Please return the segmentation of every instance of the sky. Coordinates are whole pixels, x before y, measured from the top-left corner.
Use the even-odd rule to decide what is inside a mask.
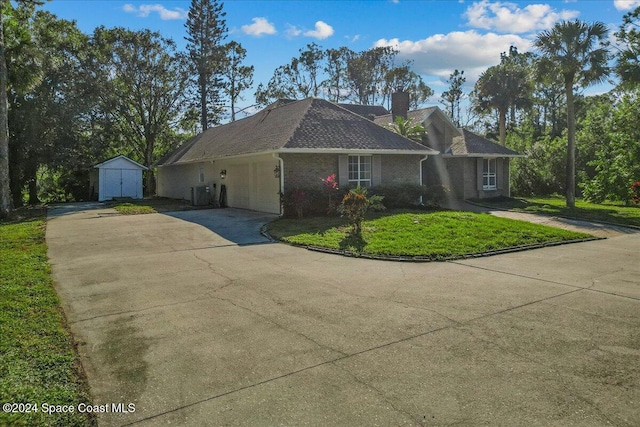
[[[243,106],[252,105],[256,84],[268,82],[276,67],[290,62],[307,44],[314,42],[326,49],[346,46],[355,51],[363,51],[373,47],[391,45],[399,50],[398,61],[412,60],[413,68],[437,94],[430,101],[437,103],[439,95],[448,88],[447,79],[454,69],[464,70],[467,79],[465,90],[470,91],[481,72],[499,62],[501,52],[507,52],[512,44],[521,52],[531,51],[531,42],[539,31],[551,28],[559,20],[579,19],[589,22],[600,21],[608,25],[612,33],[618,29],[624,14],[640,5],[640,0],[567,0],[545,1],[439,0],[376,0],[364,1],[342,0],[288,0],[228,0],[222,3],[229,31],[226,41],[235,40],[247,50],[246,64],[255,66],[254,87],[245,92]],[[112,27],[121,26],[134,30],[148,28],[174,40],[180,48],[184,48],[186,31],[184,26],[190,0],[121,1],[117,0],[54,0],[44,5],[45,9],[64,19],[75,20],[82,32],[91,33],[98,26]],[[587,89],[586,95],[607,91],[607,84]]]

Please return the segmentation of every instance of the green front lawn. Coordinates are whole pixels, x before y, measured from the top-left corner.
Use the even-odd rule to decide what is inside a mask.
[[[628,206],[612,203],[597,204],[577,199],[575,208],[566,208],[565,198],[557,197],[546,197],[544,198],[522,198],[488,202],[482,201],[482,204],[499,208],[522,212],[551,215],[571,218],[605,222],[622,225],[640,226],[640,206]]]
[[[154,197],[140,200],[133,200],[125,202],[108,202],[106,206],[112,207],[120,213],[124,215],[136,215],[163,212],[169,212],[191,210],[208,209],[214,206],[193,206],[187,201],[183,200]]]
[[[326,217],[295,219],[280,219],[268,224],[268,231],[273,237],[295,245],[314,246],[379,256],[404,256],[429,258],[434,260],[502,250],[515,247],[589,238],[588,234],[580,233],[483,214],[465,212],[443,211],[428,212],[420,211],[403,211],[369,215],[363,226],[362,238],[350,235],[350,227],[344,218]]]
[[[73,413],[47,415],[42,412],[42,403],[77,406],[80,402],[90,403],[87,386],[79,372],[79,362],[73,348],[71,335],[65,328],[65,323],[58,297],[54,290],[50,269],[46,256],[45,223],[42,213],[39,218],[32,218],[11,222],[0,222],[0,404],[15,403],[37,404],[38,412],[24,413],[14,413],[0,412],[0,425],[49,426],[78,426],[95,425],[94,419],[85,414]]]

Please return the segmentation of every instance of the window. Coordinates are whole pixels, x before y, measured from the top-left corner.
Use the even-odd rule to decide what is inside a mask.
[[[204,165],[200,165],[199,168],[199,181],[200,183],[204,183],[205,179],[204,172]]]
[[[371,186],[371,156],[349,156],[348,162],[349,180],[349,184],[354,186],[369,187]]]
[[[496,159],[483,159],[483,190],[495,190],[497,187],[496,182],[497,184],[496,177]]]

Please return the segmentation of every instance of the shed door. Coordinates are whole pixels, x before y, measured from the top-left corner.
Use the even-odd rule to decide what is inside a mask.
[[[130,170],[122,169],[121,172],[121,197],[139,198],[138,192],[139,182],[138,178],[139,174],[138,170]]]
[[[100,198],[104,200],[109,200],[115,197],[121,197],[121,182],[122,178],[120,169],[104,169],[104,182],[103,186],[104,194]]]

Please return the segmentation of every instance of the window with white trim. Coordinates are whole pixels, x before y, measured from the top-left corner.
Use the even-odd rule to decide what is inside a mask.
[[[199,168],[199,181],[200,183],[204,183],[205,179],[204,170],[204,165],[200,165]]]
[[[494,190],[497,188],[496,165],[496,159],[483,159],[483,190]]]
[[[356,155],[350,155],[348,159],[349,184],[353,186],[369,187],[371,186],[372,170],[372,157],[369,155],[360,156]]]

